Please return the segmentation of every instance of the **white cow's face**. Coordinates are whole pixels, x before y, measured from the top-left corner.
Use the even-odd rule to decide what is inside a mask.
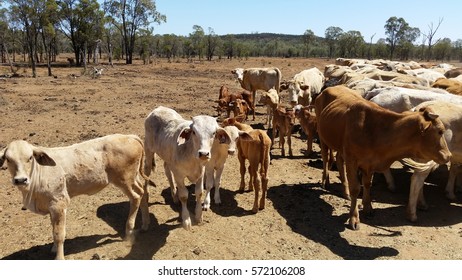
[[[236,76],[234,77],[240,81],[244,80],[243,79],[243,77],[244,69],[242,68],[234,68],[236,69],[232,70],[232,73]]]
[[[33,166],[34,162],[43,165],[55,165],[55,162],[44,152],[40,149],[31,145],[25,141],[21,140],[17,140],[10,143],[0,155],[1,162],[6,161],[7,167],[12,177],[12,184],[19,186],[29,185],[31,181],[30,176]]]
[[[197,116],[192,118],[192,124],[187,128],[179,135],[187,141],[191,141],[195,157],[205,161],[209,160],[211,156],[211,149],[215,138],[221,143],[229,144],[231,140],[230,137],[224,129],[219,127],[214,117],[207,116]]]
[[[290,82],[288,88],[288,96],[289,102],[293,105],[294,105],[298,104],[298,100],[303,97],[305,93],[309,88],[308,86],[304,85],[302,85],[298,82]]]
[[[236,126],[230,125],[232,126],[227,126],[223,129],[229,134],[231,140],[229,144],[228,151],[228,155],[234,155],[236,151],[237,143],[238,140],[240,139],[244,141],[249,141],[253,140],[251,136],[246,132],[240,131]]]

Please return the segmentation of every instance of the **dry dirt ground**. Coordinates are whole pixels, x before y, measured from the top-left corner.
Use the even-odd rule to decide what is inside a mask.
[[[236,259],[271,260],[400,259],[462,259],[462,196],[452,203],[443,196],[447,167],[440,168],[429,176],[424,189],[430,208],[426,211],[418,211],[419,221],[413,224],[405,220],[405,208],[408,197],[411,171],[398,165],[392,170],[399,188],[395,193],[388,192],[382,175],[375,176],[372,191],[374,217],[363,217],[360,231],[352,231],[346,227],[350,202],[342,199],[338,177],[329,189],[321,189],[320,184],[322,163],[316,143],[314,156],[307,157],[305,140],[298,131],[293,139],[294,157],[282,157],[278,148],[272,150],[267,208],[257,214],[252,214],[253,192],[239,193],[239,173],[237,156],[229,158],[223,175],[222,206],[212,205],[211,211],[204,212],[204,222],[187,231],[182,228],[179,218],[179,207],[173,203],[163,168],[158,168],[151,176],[158,185],[150,188],[149,206],[151,225],[148,231],[137,235],[136,243],[132,246],[122,238],[128,211],[128,200],[116,187],[108,187],[96,195],[73,197],[68,214],[65,254],[67,259],[207,259],[230,260]],[[200,114],[217,115],[213,108],[220,86],[224,84],[233,90],[240,90],[230,71],[236,67],[280,67],[284,78],[289,78],[301,70],[315,66],[321,69],[334,61],[321,60],[257,58],[245,60],[223,60],[188,63],[181,59],[172,63],[160,59],[147,66],[138,61],[133,65],[116,64],[113,68],[105,66],[102,77],[97,80],[82,74],[80,68],[53,68],[55,78],[46,76],[46,68],[39,68],[37,78],[31,78],[29,69],[18,70],[25,77],[0,79],[0,110],[2,117],[0,128],[0,149],[14,139],[23,139],[42,146],[62,146],[113,133],[137,134],[144,138],[144,118],[158,105],[171,107],[187,118]],[[21,210],[22,200],[19,191],[12,186],[9,171],[0,170],[0,259],[51,259],[55,257],[50,251],[52,244],[50,218]],[[266,109],[260,105],[257,109],[257,119],[252,124],[260,126],[264,123]],[[190,188],[189,209],[193,212],[193,188]],[[0,70],[0,75],[10,71],[4,65]]]

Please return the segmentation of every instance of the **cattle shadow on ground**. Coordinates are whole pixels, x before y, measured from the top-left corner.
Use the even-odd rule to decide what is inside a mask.
[[[214,213],[223,217],[232,217],[230,216],[240,217],[254,214],[250,210],[246,210],[239,206],[235,196],[241,193],[238,191],[231,191],[224,188],[220,188],[220,197],[222,202],[220,206],[214,203],[214,196],[215,188],[212,188],[210,195],[211,199],[211,206],[209,211],[211,211]],[[172,198],[170,188],[165,188],[161,194],[164,198],[166,204],[171,206],[172,210],[173,210],[179,213],[181,210],[181,205],[174,203]],[[194,221],[195,202],[194,185],[187,186],[189,192],[188,205],[188,209],[190,213],[192,221]],[[203,211],[203,216],[207,214],[208,211]],[[181,222],[180,216],[178,216],[178,221]],[[202,201],[205,199],[203,197]]]
[[[70,239],[66,239],[64,245],[64,253],[66,259],[70,255],[82,252],[87,250],[96,248],[102,245],[111,243],[116,242],[121,242],[119,236],[106,234],[107,235],[97,235],[83,236],[77,237]],[[21,250],[17,252],[11,254],[2,258],[2,260],[50,260],[55,258],[56,254],[50,251],[53,245],[52,242],[47,244],[34,246],[28,249]],[[105,240],[101,242],[104,238]]]
[[[392,169],[392,174],[395,180],[396,190],[393,192],[388,189],[383,175],[375,175],[371,189],[372,205],[374,208],[374,203],[384,203],[396,205],[395,207],[391,207],[380,209],[374,209],[374,215],[364,221],[371,225],[391,227],[398,226],[436,227],[451,226],[462,222],[462,206],[461,204],[462,198],[461,194],[456,194],[458,199],[452,202],[446,198],[444,189],[448,178],[448,171],[446,167],[442,166],[430,174],[425,181],[423,188],[425,199],[430,209],[424,210],[417,209],[418,221],[413,223],[406,219],[406,208],[409,200],[410,182],[412,171],[407,168],[399,169]]]
[[[376,248],[360,246],[351,244],[339,234],[346,230],[347,215],[333,216],[333,206],[319,197],[327,192],[312,184],[284,185],[274,186],[269,189],[267,198],[272,201],[274,207],[282,217],[286,219],[287,223],[293,231],[313,241],[321,244],[343,259],[354,260],[362,259],[369,260],[385,257],[397,256],[399,252],[395,249],[390,247],[382,247]]]
[[[149,229],[145,232],[139,230],[141,223],[141,214],[139,210],[137,217],[135,230],[138,229],[136,233],[136,239],[129,252],[126,256],[119,259],[134,260],[150,260],[155,255],[157,251],[165,245],[168,235],[171,230],[180,226],[181,225],[172,225],[164,224],[160,225],[154,215],[150,213],[150,224]],[[119,202],[121,203],[106,204],[98,208],[97,212],[97,216],[103,220],[115,230],[116,230],[121,237],[125,236],[125,225],[126,219],[120,219],[120,217],[126,217],[129,210],[129,202]]]

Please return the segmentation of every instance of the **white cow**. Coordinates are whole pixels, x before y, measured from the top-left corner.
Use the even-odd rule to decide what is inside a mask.
[[[253,95],[253,108],[255,108],[256,92],[258,90],[262,90],[267,91],[273,88],[279,93],[280,91],[280,84],[282,77],[281,71],[278,68],[274,67],[272,68],[236,68],[231,71],[239,82],[242,88],[246,90],[251,91]],[[255,120],[255,110],[253,110],[253,120]]]
[[[462,164],[462,105],[439,101],[429,101],[421,104],[412,110],[420,111],[423,108],[431,108],[435,114],[438,114],[445,128],[444,137],[447,143],[448,148],[451,153],[449,176],[446,188],[446,194],[449,199],[453,200],[456,198],[454,192],[454,185],[459,166]],[[427,206],[423,194],[423,185],[425,180],[431,171],[435,170],[439,166],[435,161],[431,161],[424,164],[414,165],[415,171],[411,178],[409,201],[407,208],[407,216],[410,221],[417,221],[416,209],[418,201],[423,208],[427,208]]]
[[[265,105],[266,105],[267,110],[267,114],[266,125],[268,125],[268,128],[271,128],[272,124],[273,116],[273,112],[277,107],[280,102],[280,99],[278,94],[276,90],[274,89],[270,89],[270,90],[263,92],[260,97],[259,103]]]
[[[300,104],[304,106],[311,105],[313,96],[319,94],[325,82],[325,78],[323,73],[317,68],[313,66],[313,68],[301,71],[301,72],[296,74],[293,79],[283,84],[282,90],[288,90],[288,96],[289,102],[293,105]]]
[[[434,100],[444,100],[449,102],[453,102],[458,104],[462,104],[462,97],[451,94],[443,90],[430,88],[427,90],[422,90],[398,87],[388,87],[384,88],[380,88],[374,89],[366,93],[364,98],[373,102],[381,106],[382,107],[399,113],[410,110],[422,102]]]
[[[211,198],[210,200],[210,192],[213,187],[215,188],[214,199],[215,204],[221,204],[220,191],[221,182],[221,178],[225,165],[228,155],[234,155],[236,151],[236,144],[238,140],[247,141],[251,141],[252,137],[246,132],[240,131],[237,127],[233,126],[226,126],[224,128],[230,137],[231,141],[228,145],[221,144],[220,141],[216,140],[213,143],[211,151],[211,158],[207,163],[205,167],[205,181],[206,191],[205,198],[203,206],[203,210],[208,210],[210,207]]]
[[[178,197],[182,207],[181,214],[183,227],[188,230],[191,229],[191,220],[187,206],[188,192],[184,181],[186,177],[193,183],[195,183],[195,196],[196,200],[195,215],[196,222],[202,222],[202,211],[201,200],[203,189],[203,179],[205,170],[205,166],[211,157],[211,149],[215,138],[221,143],[229,144],[231,140],[227,132],[217,124],[215,118],[208,116],[196,116],[189,120],[185,120],[177,112],[172,109],[160,106],[150,113],[145,120],[145,152],[146,156],[145,165],[145,173],[148,177],[155,166],[155,154],[158,154],[160,158],[164,161],[164,169],[170,185],[174,201],[178,203]]]
[[[118,187],[128,196],[130,203],[130,209],[128,219],[126,223],[126,238],[133,242],[135,221],[138,210],[141,204],[142,222],[142,229],[147,230],[149,223],[149,216],[147,200],[147,196],[144,196],[143,179],[149,179],[143,174],[142,167],[144,156],[143,143],[138,136],[117,134],[91,140],[65,147],[48,148],[35,146],[23,140],[13,141],[4,149],[0,153],[0,167],[6,161],[7,167],[11,174],[13,184],[22,192],[24,208],[43,215],[50,214],[53,231],[53,237],[54,243],[52,251],[56,253],[56,259],[64,259],[64,247],[66,216],[67,209],[72,197],[83,194],[91,195],[100,191],[110,183]]]

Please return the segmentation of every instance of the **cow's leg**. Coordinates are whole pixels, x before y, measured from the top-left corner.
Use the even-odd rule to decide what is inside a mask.
[[[181,215],[183,228],[187,230],[190,230],[192,226],[189,211],[187,207],[188,193],[188,191],[184,183],[184,178],[180,179],[182,180],[177,180],[175,177],[175,181],[178,188],[178,197],[181,203]]]
[[[445,189],[446,195],[447,198],[451,200],[455,200],[456,198],[454,190],[455,181],[456,179],[459,166],[460,165],[451,163],[450,165],[449,172],[448,181]]]
[[[49,210],[50,210],[50,216],[52,225],[53,241],[54,243],[51,251],[56,253],[55,260],[64,260],[64,243],[66,232],[66,220],[67,204],[59,200],[56,204],[51,206]]]
[[[366,215],[372,215],[373,210],[372,206],[371,201],[370,191],[371,187],[373,172],[363,172],[362,176],[363,192],[362,205],[363,203],[363,210]]]
[[[260,174],[261,176],[261,183],[262,195],[260,199],[260,205],[259,210],[263,210],[265,207],[266,197],[268,185],[268,179],[266,175],[267,174]]]
[[[199,179],[195,184],[195,197],[196,201],[195,208],[195,219],[197,223],[201,223],[203,221],[202,210],[202,200],[204,179],[204,175],[205,169],[202,170],[202,175]]]
[[[170,186],[172,198],[173,198],[174,203],[178,204],[178,195],[177,186],[174,181],[172,175],[172,173],[166,162],[164,162],[164,170],[168,180]]]
[[[289,156],[291,157],[293,156],[292,147],[291,134],[292,126],[291,128],[290,126],[289,131],[287,138],[288,137],[287,143],[288,141],[289,152]]]
[[[254,180],[252,181],[254,192],[254,196],[255,194],[254,201],[254,205],[252,211],[253,213],[257,213],[259,209],[259,201],[260,183],[259,177],[257,173],[257,169],[258,165],[257,167],[251,165],[250,164],[249,169],[250,177]]]
[[[212,168],[206,168],[205,175],[205,197],[203,205],[203,210],[206,211],[210,208],[211,201],[210,196],[210,192],[213,187],[214,183],[214,169]],[[215,190],[215,194],[217,192],[216,188]]]
[[[251,161],[248,168],[249,176],[249,191],[255,190],[254,189],[254,183],[256,171],[255,170],[255,174],[254,175],[253,169]]]
[[[155,154],[151,151],[146,148],[145,149],[145,155],[144,170],[144,174],[149,177],[151,173],[155,168]],[[147,144],[145,142],[145,148]]]
[[[241,157],[241,153],[238,153],[238,157],[240,165],[240,172],[241,178],[239,191],[242,192],[246,191],[245,190],[245,174],[246,170],[245,163],[245,159],[242,155]]]
[[[396,191],[396,187],[393,176],[392,176],[390,168],[387,169],[387,170],[383,172],[383,174],[387,183],[387,188],[391,191],[393,192]]]
[[[328,156],[329,158],[329,150],[327,146],[321,141],[320,140],[321,149],[321,153],[323,165],[322,182],[322,187],[325,189],[328,184],[329,186],[329,170],[328,166],[329,161]]]
[[[221,179],[224,168],[224,165],[221,165],[216,171],[214,181],[214,189],[215,187],[214,200],[215,204],[220,205],[221,205],[220,189],[221,185]]]
[[[253,101],[252,99],[253,106],[252,104],[253,110],[253,121],[255,120],[256,108],[255,104],[256,100],[256,90],[254,90],[252,91]]]
[[[142,185],[138,185],[135,181],[130,187],[126,187],[129,185],[124,185],[122,184],[119,186],[126,195],[128,196],[130,204],[128,218],[126,222],[125,233],[125,239],[134,244],[135,239],[134,232],[136,217],[141,204],[142,199],[144,195],[144,189]],[[145,222],[146,224],[146,219],[149,219],[148,213],[147,209],[146,209],[142,210],[142,214],[147,216],[143,217],[143,226]],[[145,207],[147,208],[147,202]]]
[[[284,134],[283,134],[281,129],[280,128],[279,135],[279,145],[281,148],[281,154],[284,158],[285,156],[285,138]]]
[[[418,221],[417,220],[416,210],[417,208],[417,202],[419,198],[421,190],[422,190],[424,183],[425,180],[429,174],[431,170],[427,170],[424,172],[420,172],[416,170],[415,170],[413,175],[411,176],[411,180],[409,197],[409,201],[407,207],[407,219],[412,222]]]
[[[357,202],[361,187],[358,180],[357,175],[358,170],[356,164],[346,161],[346,172],[350,193],[351,199],[351,203],[349,217],[349,226],[354,230],[358,230],[360,226],[360,220],[358,208],[358,204]]]
[[[350,200],[350,195],[347,178],[346,177],[345,164],[342,156],[338,153],[337,152],[336,161],[337,167],[339,172],[339,176],[341,181],[342,187],[343,191],[342,189],[343,194],[342,194],[345,199]]]

